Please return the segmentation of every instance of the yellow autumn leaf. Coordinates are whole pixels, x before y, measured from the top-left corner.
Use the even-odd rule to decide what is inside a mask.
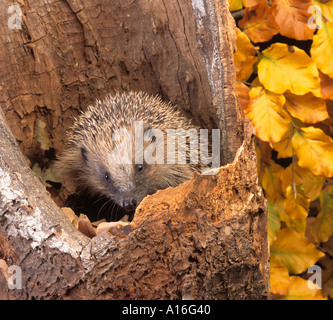
[[[275,295],[287,295],[289,290],[289,276],[288,269],[283,267],[278,267],[274,268],[270,268],[270,277],[271,293]]]
[[[295,274],[302,273],[317,262],[325,254],[315,248],[315,247],[305,236],[298,233],[292,229],[281,229],[278,234],[277,238],[271,246],[270,249],[271,267],[286,267],[290,273]]]
[[[312,1],[314,5],[319,7],[320,9],[320,10],[316,16],[318,16],[319,19],[321,15],[328,21],[333,22],[333,0],[324,1],[320,0],[312,0]]]
[[[283,106],[285,102],[284,96],[282,95],[275,94],[260,87],[254,87],[249,91],[250,98],[250,102],[248,106],[245,110],[245,115],[249,118],[256,129],[256,134],[261,140],[269,142],[271,145],[280,140],[289,127],[290,121],[289,115],[284,111]]]
[[[264,188],[266,197],[267,200],[273,203],[275,203],[279,200],[284,198],[284,196],[281,187],[281,182],[280,177],[284,169],[273,161],[271,161],[269,166],[265,166],[264,173],[262,177],[262,187]]]
[[[333,234],[333,191],[332,187],[330,191],[325,191],[321,194],[320,198],[321,210],[311,225],[311,232],[314,238],[317,243],[322,242],[326,242]]]
[[[333,78],[333,22],[323,22],[317,33],[313,38],[313,43],[311,49],[311,55],[317,66],[323,73],[328,75],[329,77]]]
[[[308,27],[308,22],[311,15],[308,11],[308,9],[312,4],[311,0],[271,0],[273,7],[273,13],[275,20],[277,24],[280,28],[280,34],[287,37],[298,40],[308,40],[312,39],[313,34],[314,30]]]
[[[239,27],[247,34],[254,43],[261,42],[265,42],[270,40],[273,36],[279,32],[279,29],[276,23],[272,14],[272,6],[268,5],[267,1],[261,1],[253,6],[246,6],[244,13],[244,17],[238,22]]]
[[[288,129],[282,137],[281,140],[273,144],[273,146],[274,150],[278,152],[278,158],[285,158],[292,157],[292,146],[291,141],[293,134],[293,125],[291,124]]]
[[[295,130],[292,140],[292,145],[296,155],[298,159],[298,166],[309,169],[313,174],[317,175],[321,175],[327,177],[333,177],[333,140],[329,136],[325,135],[321,129],[316,128],[312,127],[306,127]]]
[[[279,231],[281,226],[280,221],[279,213],[277,208],[274,204],[269,201],[267,201],[268,207],[268,231],[267,236],[269,244],[272,244],[275,240]]]
[[[296,189],[294,192],[292,185],[289,185],[286,190],[286,198],[284,202],[285,214],[280,216],[281,220],[286,223],[287,227],[295,229],[299,234],[304,234],[306,226],[306,219],[308,215],[311,200],[308,198],[306,196],[303,188],[296,185]]]
[[[252,44],[247,35],[238,28],[236,29],[237,35],[237,39],[236,43],[237,49],[236,53],[234,55],[236,74],[237,80],[246,81],[250,77],[253,72],[253,68],[254,64],[258,61],[258,59],[255,48]]]
[[[293,276],[291,277],[290,278],[289,287],[289,291],[287,295],[284,295],[280,297],[278,297],[278,299],[283,300],[325,300],[327,299],[322,296],[322,291],[319,287],[314,284],[316,288],[312,288],[308,285],[310,280],[306,280],[301,278],[297,276]]]
[[[312,172],[307,169],[301,167],[296,163],[290,165],[282,172],[281,177],[281,187],[284,192],[294,179],[296,184],[304,188],[306,196],[312,201],[318,198],[320,195],[325,182],[325,177],[321,176],[314,175]]]
[[[308,93],[304,95],[296,95],[289,93],[285,93],[286,102],[285,107],[290,114],[294,117],[300,120],[305,123],[314,123],[322,121],[329,117],[326,106],[326,102],[320,98],[316,98],[312,93]]]
[[[51,166],[47,169],[42,171],[42,170],[37,162],[32,166],[32,170],[39,180],[41,180],[44,185],[48,187],[52,187],[52,185],[48,182],[53,182],[58,183],[61,181],[60,180],[57,174],[57,170],[56,170],[54,165],[49,165]]]
[[[236,11],[242,9],[243,5],[242,0],[228,0],[229,4],[229,9],[231,12]]]
[[[289,47],[285,44],[279,43],[275,43],[267,49],[262,52],[263,55],[261,60],[258,65],[258,76],[260,81],[266,89],[278,94],[282,94],[288,90],[292,93],[298,95],[303,95],[311,91],[316,96],[320,97],[320,85],[318,69],[312,59],[302,50],[296,47]]]

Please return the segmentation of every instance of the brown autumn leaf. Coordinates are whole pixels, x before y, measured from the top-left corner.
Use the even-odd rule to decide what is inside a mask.
[[[320,71],[319,70],[319,74],[321,86],[321,92],[323,99],[329,99],[333,100],[333,79],[328,76]]]
[[[243,0],[243,3],[245,7],[252,7],[256,5],[262,1],[263,0]]]
[[[274,14],[276,24],[280,27],[280,34],[287,37],[298,40],[309,40],[313,38],[314,29],[309,28],[308,23],[311,13],[308,12],[308,8],[312,5],[312,0],[271,0],[273,5],[272,10],[273,16]]]
[[[89,219],[86,215],[80,214],[78,221],[78,230],[82,232],[85,235],[90,238],[92,238],[96,236],[96,232],[95,229],[91,223]]]
[[[273,13],[273,8],[268,5],[266,0],[261,0],[256,6],[250,7],[245,8],[244,17],[239,22],[239,26],[250,38],[254,43],[261,42],[265,42],[270,40],[273,36],[279,32],[279,28],[274,19]]]
[[[64,214],[70,221],[74,226],[78,220],[78,218],[72,209],[68,207],[62,207],[61,209]]]
[[[241,108],[244,115],[244,110],[246,109],[250,101],[249,93],[250,89],[250,88],[243,83],[238,81],[236,83],[236,90]]]

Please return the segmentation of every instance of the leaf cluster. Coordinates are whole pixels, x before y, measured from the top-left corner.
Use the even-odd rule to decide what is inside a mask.
[[[237,51],[235,55],[235,65],[237,77],[237,91],[244,115],[250,119],[256,130],[259,180],[264,190],[268,204],[268,237],[271,259],[271,291],[274,297],[284,299],[322,299],[323,294],[322,290],[307,285],[306,271],[320,259],[333,258],[323,249],[333,235],[333,190],[332,186],[333,166],[333,0],[318,1],[312,0],[229,0],[230,11],[241,10],[242,18],[237,21]],[[287,39],[288,41],[275,41],[274,39]],[[332,269],[328,277],[333,275]]]

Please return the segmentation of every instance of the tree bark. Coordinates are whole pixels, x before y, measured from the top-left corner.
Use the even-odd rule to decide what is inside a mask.
[[[235,75],[233,63],[233,52],[235,44],[234,24],[228,11],[227,1],[175,1],[129,1],[76,0],[48,1],[36,0],[19,2],[22,12],[22,29],[9,29],[7,22],[10,16],[6,10],[0,10],[0,37],[2,45],[0,52],[0,103],[8,121],[0,114],[0,298],[7,299],[266,299],[269,294],[267,230],[267,213],[262,192],[257,184],[256,159],[252,138],[252,127],[242,118],[235,90]],[[115,228],[92,239],[87,238],[72,226],[52,200],[40,182],[31,172],[15,141],[31,164],[44,161],[45,153],[36,140],[35,125],[37,119],[43,121],[54,150],[62,150],[66,130],[80,110],[113,90],[139,90],[161,95],[163,99],[178,105],[202,127],[221,129],[222,166],[214,176],[195,175],[190,181],[176,188],[164,190],[146,198],[137,209],[133,222],[125,227]],[[22,271],[22,289],[9,289],[7,283],[10,275],[6,269],[12,265],[18,265]],[[0,8],[7,8],[11,4],[5,0],[0,0]]]

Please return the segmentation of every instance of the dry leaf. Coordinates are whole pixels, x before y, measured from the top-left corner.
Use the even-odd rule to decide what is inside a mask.
[[[293,130],[293,125],[291,124],[288,129],[282,137],[281,140],[273,144],[273,146],[274,150],[278,152],[278,158],[285,158],[292,157],[293,153],[292,152],[292,142],[291,144],[294,128]]]
[[[294,178],[296,184],[304,188],[305,192],[305,195],[313,201],[319,197],[322,191],[325,181],[325,177],[321,176],[315,175],[309,170],[301,167],[296,163],[295,163],[288,166],[281,175],[282,189],[284,192],[292,182]]]
[[[292,139],[292,145],[295,152],[298,158],[298,163],[300,167],[306,168],[310,170],[313,174],[317,175],[321,175],[327,177],[333,177],[333,140],[328,136],[320,129],[312,127],[306,127],[294,131],[294,135]]]
[[[289,290],[289,276],[288,269],[283,267],[275,267],[271,268],[270,269],[270,277],[271,293],[275,295],[287,295]]]
[[[42,121],[38,119],[36,119],[34,127],[34,136],[40,145],[40,148],[43,150],[49,150],[52,146],[52,144],[48,137],[48,135],[45,129],[46,128],[46,124]]]
[[[106,222],[106,219],[104,218],[102,219],[101,219],[97,221],[93,221],[92,224],[95,228],[97,228],[99,224],[104,223],[102,222]]]
[[[269,244],[270,245],[274,242],[276,238],[281,226],[280,222],[280,218],[279,213],[277,208],[274,204],[269,201],[267,201],[268,207],[268,231],[267,236]]]
[[[308,93],[304,95],[296,95],[289,93],[285,93],[286,102],[285,107],[290,114],[294,117],[300,120],[305,123],[311,123],[311,124],[322,121],[330,117],[327,111],[326,104],[325,100],[315,97],[312,93]]]
[[[326,299],[322,297],[322,294],[321,289],[318,288],[314,289],[309,287],[309,283],[308,281],[296,276],[292,276],[294,277],[290,277],[289,290],[288,294],[283,296],[279,297],[279,299],[284,300],[326,300]]]
[[[333,78],[333,58],[332,60],[333,54],[333,22],[324,22],[318,30],[317,34],[313,38],[313,43],[311,49],[311,55],[317,66],[319,70],[326,74],[331,78]]]
[[[250,38],[254,43],[261,42],[265,42],[269,40],[276,34],[279,32],[279,28],[274,19],[272,12],[273,8],[267,5],[267,1],[263,0],[256,5],[252,7],[247,7],[245,10],[243,19],[239,21],[238,25]]]
[[[99,234],[105,231],[109,231],[111,228],[116,227],[125,226],[131,224],[128,222],[122,221],[119,221],[115,222],[103,222],[99,224],[96,230],[96,233]]]
[[[281,187],[281,182],[280,178],[282,173],[284,169],[273,161],[271,161],[269,166],[266,166],[265,169],[264,173],[262,177],[262,186],[264,189],[266,193],[266,199],[275,204],[278,200],[284,199],[284,195],[282,190]]]
[[[276,23],[280,29],[280,34],[287,37],[298,40],[309,40],[313,38],[314,29],[309,28],[308,23],[311,13],[308,12],[308,8],[312,5],[312,0],[271,0],[273,7],[273,14],[275,18]]]
[[[271,246],[271,267],[286,267],[290,273],[297,274],[301,273],[305,271],[311,266],[315,264],[325,254],[315,248],[315,247],[305,236],[301,235],[292,229],[283,229],[279,231],[277,238]]]
[[[243,0],[243,3],[245,7],[252,7],[258,4],[263,1],[267,1],[265,0]]]
[[[78,218],[72,209],[68,207],[62,207],[61,209],[64,214],[70,221],[74,226],[77,222]]]
[[[333,79],[321,72],[319,72],[320,81],[321,85],[321,92],[323,99],[332,99],[333,101]]]
[[[282,109],[285,102],[285,97],[282,95],[276,94],[264,89],[263,87],[254,87],[249,91],[250,99],[250,103],[245,110],[245,115],[249,118],[256,129],[256,134],[261,140],[269,142],[271,146],[276,142],[280,141],[283,136],[288,129],[290,124],[290,116]]]
[[[287,226],[296,230],[300,234],[304,235],[306,227],[306,219],[308,215],[311,200],[308,198],[306,196],[303,188],[297,185],[296,186],[296,199],[294,193],[293,186],[289,185],[286,190],[286,198],[284,202],[285,214],[280,215],[281,220],[285,222]]]
[[[313,236],[316,243],[323,242],[327,242],[333,234],[333,190],[332,187],[329,191],[325,191],[321,194],[320,199],[321,209],[315,220],[311,223],[311,232]]]
[[[333,0],[312,0],[313,4],[319,7],[320,9],[319,15],[321,15],[328,21],[333,22]]]
[[[85,235],[90,238],[92,238],[96,236],[96,232],[88,217],[86,215],[80,214],[77,224],[78,224],[78,230],[82,232]]]
[[[228,0],[229,4],[229,9],[231,12],[236,11],[242,9],[243,5],[242,0]]]
[[[250,99],[249,94],[250,88],[243,83],[237,81],[236,84],[236,90],[241,108],[244,115],[244,111],[247,107],[249,103]]]
[[[275,43],[261,53],[264,55],[258,65],[258,77],[263,86],[268,90],[277,94],[285,93],[288,89],[292,93],[298,95],[303,95],[311,91],[315,96],[320,97],[320,86],[318,69],[312,59],[302,50],[292,46],[292,50],[285,44],[279,43]]]
[[[235,66],[236,70],[236,74],[237,80],[246,81],[250,77],[253,72],[253,66],[258,60],[257,54],[255,48],[250,41],[247,35],[237,28],[237,39],[236,43],[237,49],[236,53],[234,55]]]

